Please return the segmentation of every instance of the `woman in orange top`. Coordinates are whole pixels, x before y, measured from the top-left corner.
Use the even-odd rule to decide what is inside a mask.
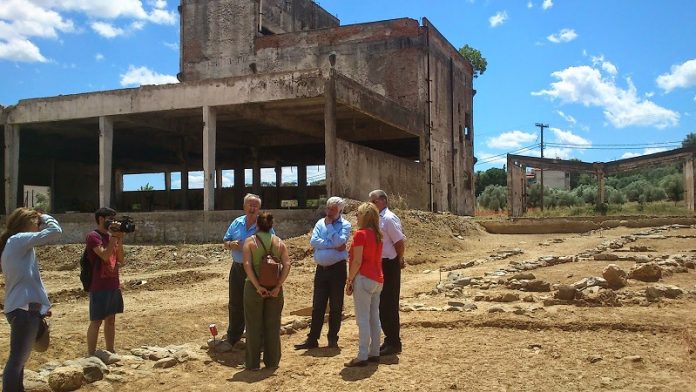
[[[382,271],[382,234],[379,228],[379,211],[373,203],[364,203],[357,209],[358,229],[354,234],[349,256],[350,264],[346,289],[347,296],[353,294],[356,319],[359,330],[359,349],[357,357],[346,363],[345,367],[365,366],[370,362],[379,362],[379,352],[381,328],[379,317],[379,309],[380,295],[384,281]]]

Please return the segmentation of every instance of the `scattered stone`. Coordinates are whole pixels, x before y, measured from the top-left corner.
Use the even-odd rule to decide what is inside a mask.
[[[594,260],[601,261],[614,261],[619,260],[619,256],[615,254],[607,253],[602,253],[594,255]]]
[[[588,357],[588,361],[591,363],[598,363],[596,362],[602,361],[603,358],[601,356],[597,355],[590,355],[592,356]]]
[[[588,277],[574,283],[573,286],[578,290],[584,290],[585,288],[597,286],[606,288],[608,285],[607,281],[603,278],[599,277]]]
[[[503,313],[505,312],[504,308],[503,308],[499,306],[493,306],[488,309],[488,313]]]
[[[514,275],[510,278],[507,280],[532,280],[536,279],[536,277],[533,273],[527,272],[523,272],[525,273],[519,273]]]
[[[24,373],[23,381],[25,392],[53,392],[46,378],[38,373],[30,370],[25,368]]]
[[[527,291],[538,292],[547,292],[551,291],[550,287],[550,283],[540,280],[532,280],[527,282],[525,283],[527,284],[523,284],[523,288],[527,290]]]
[[[78,366],[73,365],[71,366],[64,366],[54,369],[50,374],[48,378],[48,383],[53,391],[59,392],[72,391],[79,389],[82,385],[83,379],[83,370]]]
[[[677,298],[684,294],[684,290],[676,286],[672,285],[657,284],[646,288],[645,292],[646,298],[650,301],[652,301],[663,297],[673,299]]]
[[[626,286],[627,282],[627,273],[623,270],[616,264],[611,264],[604,268],[603,276],[607,283],[610,288],[615,290]]]
[[[519,295],[514,293],[503,293],[505,294],[500,294],[490,299],[493,302],[506,302],[504,303],[518,301],[519,299]]]
[[[568,285],[561,285],[558,287],[558,291],[554,294],[554,298],[562,300],[570,301],[574,300],[577,293],[577,289],[575,287]]]
[[[623,358],[625,360],[636,363],[638,362],[642,362],[643,361],[642,357],[637,355],[632,355],[634,356],[627,356]]]
[[[164,369],[165,368],[169,368],[174,366],[178,363],[177,359],[171,357],[165,358],[156,361],[152,368],[160,368]]]
[[[662,270],[657,264],[653,263],[647,263],[640,265],[636,266],[628,273],[628,278],[648,282],[655,282],[661,279],[662,275]]]
[[[634,257],[635,262],[641,264],[650,262],[652,260],[650,256],[646,255],[638,255]]]
[[[521,299],[525,302],[531,303],[536,302],[536,301],[533,295],[530,294],[526,296]]]
[[[108,351],[99,349],[95,352],[94,356],[95,356],[100,359],[103,363],[107,365],[111,365],[120,361],[120,357],[116,354]]]
[[[77,366],[81,368],[86,382],[91,383],[104,379],[104,375],[109,373],[109,370],[106,364],[96,356],[86,358],[81,358],[74,360],[69,360],[64,362],[64,366]]]

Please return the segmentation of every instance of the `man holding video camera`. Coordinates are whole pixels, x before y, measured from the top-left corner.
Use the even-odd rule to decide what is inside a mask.
[[[86,236],[86,256],[92,268],[91,282],[89,286],[89,310],[90,322],[87,334],[88,355],[91,356],[95,354],[100,327],[104,321],[104,335],[106,350],[111,353],[115,353],[114,345],[115,337],[115,321],[117,313],[123,313],[124,306],[119,277],[119,266],[124,264],[123,240],[125,232],[132,232],[135,227],[127,216],[120,220],[115,219],[116,211],[110,208],[104,207],[95,211],[95,219],[98,227]]]

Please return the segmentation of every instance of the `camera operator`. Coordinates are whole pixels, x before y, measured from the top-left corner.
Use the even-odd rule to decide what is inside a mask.
[[[124,264],[123,240],[125,233],[121,226],[123,223],[115,220],[116,211],[110,208],[100,208],[94,212],[97,228],[86,236],[86,247],[87,257],[92,267],[92,278],[89,290],[89,314],[90,322],[87,334],[88,357],[95,354],[100,327],[104,321],[104,337],[106,350],[111,353],[115,353],[114,345],[115,339],[115,321],[117,313],[123,313],[124,306],[119,277],[119,266]]]

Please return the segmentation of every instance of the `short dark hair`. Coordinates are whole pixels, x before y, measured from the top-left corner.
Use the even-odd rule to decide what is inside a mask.
[[[98,224],[99,217],[109,217],[114,216],[118,213],[113,209],[108,207],[104,207],[97,209],[94,214],[95,216],[95,220]]]
[[[273,225],[273,215],[267,212],[262,212],[257,218],[257,226],[258,230],[264,232],[268,232],[272,229]]]

